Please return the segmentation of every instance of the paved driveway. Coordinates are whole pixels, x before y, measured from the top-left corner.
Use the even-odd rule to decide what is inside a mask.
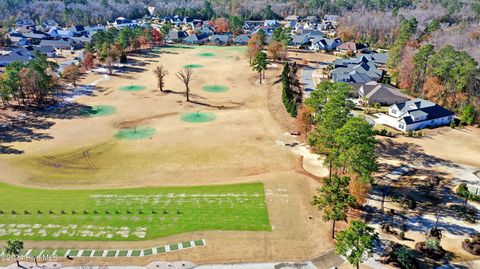
[[[304,91],[304,97],[307,98],[309,97],[311,91],[312,92],[315,88],[315,86],[312,75],[313,75],[314,68],[309,66],[305,66],[307,67],[302,68],[301,72],[301,76],[300,81],[303,87]]]

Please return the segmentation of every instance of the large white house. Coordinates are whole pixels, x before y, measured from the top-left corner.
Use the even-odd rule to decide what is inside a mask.
[[[435,127],[450,124],[454,119],[454,113],[432,102],[418,98],[412,100],[400,103],[394,104],[389,107],[388,114],[392,119],[385,123],[394,128],[401,130],[405,132],[414,130],[418,130],[429,127]]]

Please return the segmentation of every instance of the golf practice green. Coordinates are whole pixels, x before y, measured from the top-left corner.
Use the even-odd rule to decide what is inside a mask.
[[[152,136],[156,133],[156,129],[151,127],[141,126],[137,127],[131,128],[127,128],[119,130],[115,136],[116,138],[121,139],[135,140],[148,138]]]
[[[208,112],[194,112],[190,113],[186,113],[181,116],[181,119],[184,121],[194,123],[198,123],[209,122],[215,120],[216,117],[215,114]]]

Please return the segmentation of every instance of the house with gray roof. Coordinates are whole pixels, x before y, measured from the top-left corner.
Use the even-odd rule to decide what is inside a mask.
[[[182,40],[188,36],[186,32],[184,31],[178,31],[174,29],[173,29],[171,30],[170,30],[166,39],[169,42],[174,43],[178,43],[182,42]]]
[[[234,38],[234,41],[233,41],[235,45],[247,45],[250,39],[250,36],[247,34],[244,34],[240,35]]]
[[[310,41],[309,36],[304,34],[300,34],[302,35],[292,35],[291,38],[290,46],[296,47],[298,48],[305,47]]]
[[[317,51],[323,50],[326,51],[330,51],[335,50],[338,46],[342,44],[342,42],[340,38],[339,38],[332,39],[319,36],[314,38],[311,41],[310,50]]]
[[[369,105],[373,105],[377,103],[381,105],[390,105],[405,102],[411,99],[408,96],[402,93],[396,88],[390,85],[380,83],[373,81],[361,85],[358,91],[358,96],[361,103],[368,102]]]
[[[53,58],[57,56],[55,48],[52,46],[29,46],[25,48],[31,52],[31,55],[34,55],[37,51],[42,54],[46,54],[48,58]]]
[[[324,37],[324,33],[322,31],[313,29],[303,29],[301,32],[302,34],[307,35],[311,38],[319,38]]]
[[[388,111],[388,116],[390,119],[386,124],[392,127],[405,132],[427,128],[436,127],[450,124],[454,119],[454,113],[432,102],[419,98],[391,105]]]
[[[232,41],[232,39],[231,35],[225,34],[223,35],[213,35],[209,37],[210,42],[216,45],[230,45]]]
[[[0,49],[0,67],[4,67],[14,62],[18,62],[27,63],[32,59],[32,55],[30,51],[29,51],[25,48],[20,48],[6,47],[8,48],[4,48]]]
[[[49,40],[45,39],[41,40],[39,45],[42,46],[51,46],[55,48],[57,50],[66,50],[77,49],[79,48],[77,45],[74,40],[67,38],[63,38],[59,39],[53,39]]]
[[[193,34],[188,36],[182,40],[183,43],[193,45],[201,45],[206,43],[209,41],[209,37],[207,34],[201,33],[199,34]]]
[[[311,15],[306,17],[305,17],[304,21],[306,22],[313,23],[317,23],[319,22],[319,18],[317,16]]]
[[[359,64],[350,64],[345,67],[338,67],[332,70],[331,75],[333,83],[334,82],[360,83],[366,83],[372,81],[378,81],[382,78],[384,74],[383,70],[377,68],[374,63],[370,62],[364,63],[363,62]]]

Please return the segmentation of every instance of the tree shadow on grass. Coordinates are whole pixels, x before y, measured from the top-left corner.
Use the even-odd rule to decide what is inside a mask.
[[[30,107],[17,107],[13,110],[19,114],[12,116],[4,116],[0,125],[0,154],[21,154],[24,152],[7,145],[2,145],[2,143],[29,142],[43,140],[54,139],[51,135],[45,132],[56,123],[50,119],[72,119],[86,116],[85,112],[92,107],[76,103],[62,102],[58,102],[54,104],[46,107],[28,106]]]
[[[409,163],[413,163],[421,165],[425,167],[432,167],[440,165],[448,167],[454,167],[458,168],[459,166],[447,160],[430,155],[426,154],[422,148],[422,147],[416,144],[406,142],[400,143],[388,138],[380,140],[377,146],[376,153],[378,157],[388,159],[393,159]]]

